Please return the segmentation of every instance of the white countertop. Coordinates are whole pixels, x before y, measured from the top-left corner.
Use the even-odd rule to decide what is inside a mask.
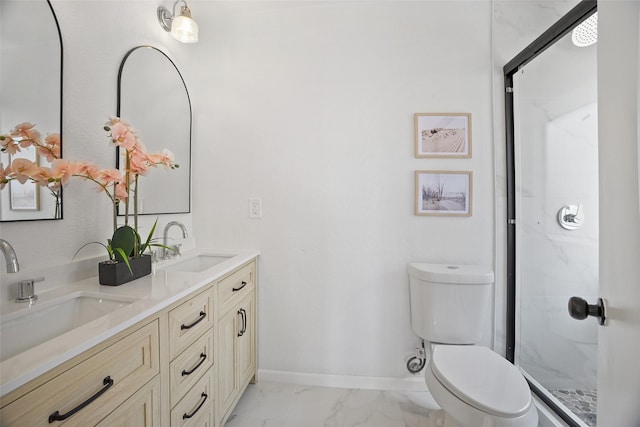
[[[57,288],[38,295],[38,299],[33,306],[79,291],[98,293],[106,297],[117,296],[137,299],[134,302],[19,354],[0,363],[0,396],[4,395],[131,326],[178,301],[184,297],[197,292],[212,282],[258,256],[259,252],[254,250],[236,251],[224,251],[209,249],[197,249],[185,253],[173,263],[200,254],[210,254],[233,257],[199,273],[162,270],[162,268],[173,261],[153,266],[152,274],[119,286],[107,286],[99,285],[97,276]],[[29,310],[29,306],[12,302],[5,302],[1,306],[2,317],[24,310]]]

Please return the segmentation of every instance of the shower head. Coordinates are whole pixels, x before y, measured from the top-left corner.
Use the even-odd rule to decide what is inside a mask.
[[[572,40],[573,44],[579,47],[584,47],[589,46],[597,42],[597,26],[598,16],[596,11],[595,13],[585,20],[583,22],[573,29],[572,36]]]

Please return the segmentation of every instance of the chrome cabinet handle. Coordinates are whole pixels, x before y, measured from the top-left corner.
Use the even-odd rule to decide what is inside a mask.
[[[247,328],[247,317],[246,312],[245,310],[241,308],[237,313],[241,316],[242,322],[242,326],[239,332],[238,333],[238,337],[239,337],[243,336],[246,332]]]
[[[240,309],[237,311],[237,315],[239,315],[242,322],[242,326],[241,326],[239,331],[237,335],[239,337],[243,336],[245,328],[245,318],[243,314],[244,309]]]
[[[200,311],[199,315],[200,317],[193,323],[189,325],[182,324],[181,326],[181,330],[188,329],[192,328],[193,327],[206,318],[206,314],[204,311]]]
[[[201,399],[202,397],[203,399],[198,406],[191,414],[186,414],[188,413],[183,414],[183,420],[186,419],[192,418],[202,407],[206,401],[208,397],[208,395],[207,394],[203,392],[201,395]]]
[[[236,292],[242,290],[247,284],[247,282],[246,281],[242,281],[241,284],[241,286],[237,288],[232,288],[232,292]]]
[[[90,404],[106,392],[109,388],[113,386],[114,382],[109,375],[103,379],[103,385],[105,386],[88,399],[76,407],[65,414],[60,415],[58,410],[49,416],[48,421],[50,423],[57,421],[62,421],[72,416]]]
[[[201,353],[199,362],[190,370],[189,371],[185,370],[182,371],[181,375],[184,376],[190,375],[198,369],[205,361],[207,357],[205,353]]]

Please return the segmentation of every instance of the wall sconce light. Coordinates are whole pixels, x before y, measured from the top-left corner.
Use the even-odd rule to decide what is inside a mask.
[[[166,8],[162,6],[158,7],[157,12],[158,20],[161,26],[165,31],[170,32],[173,37],[177,40],[184,43],[196,43],[198,40],[198,25],[191,17],[191,12],[185,0],[179,0],[174,3],[173,10],[173,14]],[[176,6],[181,2],[185,4],[180,8],[180,12],[176,17]]]

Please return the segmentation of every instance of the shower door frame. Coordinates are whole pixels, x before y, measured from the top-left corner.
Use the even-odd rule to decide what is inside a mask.
[[[519,53],[503,67],[504,78],[505,102],[506,165],[507,179],[507,287],[506,294],[507,303],[506,312],[506,352],[505,356],[511,363],[515,363],[516,325],[516,194],[514,100],[513,86],[515,74],[531,61],[571,31],[582,22],[597,11],[597,0],[583,0]],[[579,425],[542,391],[535,385],[528,381],[531,390],[550,408],[571,427],[579,427]]]

